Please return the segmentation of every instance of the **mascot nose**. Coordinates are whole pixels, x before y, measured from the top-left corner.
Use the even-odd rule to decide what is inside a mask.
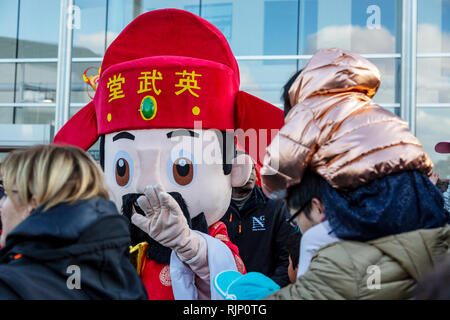
[[[136,189],[138,193],[143,193],[146,186],[151,185],[162,184],[160,178],[160,170],[161,172],[160,163],[160,150],[156,149],[138,149],[138,155],[140,163],[140,170],[137,183]]]

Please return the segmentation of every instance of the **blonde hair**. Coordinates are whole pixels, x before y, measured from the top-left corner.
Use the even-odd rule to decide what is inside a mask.
[[[73,203],[79,200],[85,200],[97,196],[109,199],[108,192],[106,187],[102,170],[92,158],[80,148],[72,146],[48,145],[38,145],[31,147],[11,152],[4,160],[1,165],[1,171],[6,192],[12,194],[13,186],[16,187],[21,205],[29,205],[34,196],[38,206],[45,204],[44,211],[49,209],[61,203]]]

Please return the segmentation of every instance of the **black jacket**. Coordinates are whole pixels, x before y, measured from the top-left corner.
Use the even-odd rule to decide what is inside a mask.
[[[136,271],[129,261],[129,250],[130,238],[127,220],[120,215],[112,202],[101,198],[95,198],[88,200],[80,201],[72,205],[61,204],[44,212],[40,206],[8,235],[5,247],[0,252],[0,299],[147,299],[146,291]],[[80,289],[76,288],[77,283],[75,279],[78,273],[80,277]]]
[[[221,220],[226,224],[230,239],[234,244],[238,246],[240,255],[248,272],[254,271],[262,273],[269,277],[282,287],[290,283],[287,270],[289,265],[288,252],[286,247],[287,237],[296,230],[285,221],[289,218],[289,213],[284,202],[279,200],[271,200],[266,197],[258,186],[255,186],[250,197],[240,211],[232,200],[229,208]]]

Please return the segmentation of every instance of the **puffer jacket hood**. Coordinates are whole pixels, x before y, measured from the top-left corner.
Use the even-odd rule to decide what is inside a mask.
[[[379,88],[381,75],[377,67],[367,60],[355,54],[336,49],[331,49],[327,50],[320,50],[312,57],[308,64],[299,77],[293,83],[289,91],[290,102],[293,107],[308,98],[319,95],[335,94],[345,92],[359,92],[364,94],[369,98],[373,97]]]
[[[397,172],[417,170],[427,175],[431,175],[433,164],[418,140],[408,128],[407,123],[389,111],[372,102],[372,98],[380,84],[380,72],[372,63],[357,54],[338,49],[321,49],[314,55],[294,82],[289,91],[292,108],[286,116],[285,124],[268,148],[261,171],[262,185],[265,194],[272,198],[285,198],[287,188],[300,182],[305,169],[309,166],[326,180],[334,188],[345,190],[356,188],[376,179]]]

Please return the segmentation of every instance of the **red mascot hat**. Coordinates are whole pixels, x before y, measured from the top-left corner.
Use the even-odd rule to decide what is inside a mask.
[[[237,62],[225,38],[219,30],[207,21],[189,12],[175,9],[163,9],[142,14],[129,24],[107,49],[103,61],[97,89],[94,99],[70,119],[55,136],[54,143],[76,145],[85,150],[92,146],[101,135],[126,130],[168,128],[194,128],[194,122],[201,121],[202,129],[218,129],[223,131],[229,129],[257,129],[259,146],[259,138],[266,139],[264,146],[268,146],[272,137],[270,129],[280,129],[283,124],[283,112],[278,108],[245,92],[239,90],[239,71]],[[267,134],[259,135],[259,129],[269,129]],[[263,152],[258,156],[252,155],[261,164]]]

